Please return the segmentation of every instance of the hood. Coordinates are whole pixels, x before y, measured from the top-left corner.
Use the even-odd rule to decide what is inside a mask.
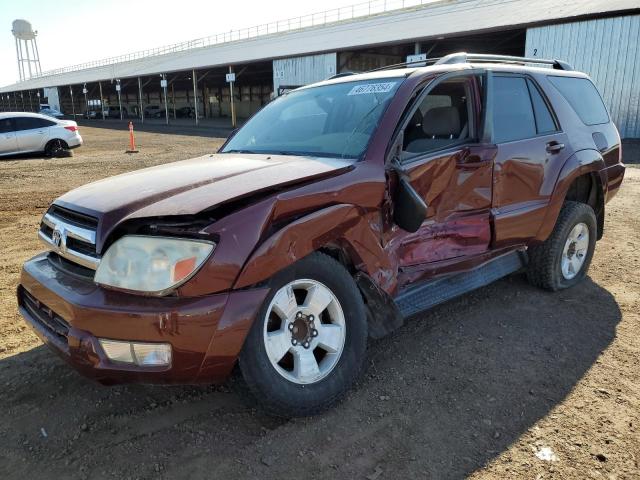
[[[53,203],[96,217],[99,222],[98,247],[114,227],[125,220],[135,218],[194,214],[227,201],[274,187],[297,183],[311,178],[334,174],[351,166],[355,161],[312,157],[258,154],[215,154],[144,169],[108,178],[82,186],[63,195]]]

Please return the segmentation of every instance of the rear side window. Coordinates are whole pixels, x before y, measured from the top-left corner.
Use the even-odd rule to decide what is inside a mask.
[[[495,76],[493,84],[493,120],[494,140],[497,144],[534,137],[537,133],[533,110],[526,79],[521,77],[507,77]]]
[[[594,85],[590,80],[583,78],[548,76],[550,82],[556,87],[569,103],[583,122],[587,125],[595,125],[609,122],[609,117],[601,97]]]
[[[531,80],[527,80],[533,106],[535,116],[537,131],[538,134],[545,134],[555,132],[558,128],[550,111],[538,88]]]
[[[16,131],[26,130],[49,127],[56,124],[55,123],[47,120],[33,117],[18,117],[14,119]]]
[[[4,119],[0,119],[0,133],[8,133],[13,131],[12,123],[10,118],[6,118]]]

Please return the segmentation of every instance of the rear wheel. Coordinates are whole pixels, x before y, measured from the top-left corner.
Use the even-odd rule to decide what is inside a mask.
[[[549,238],[544,243],[529,248],[529,263],[527,273],[530,283],[539,287],[554,291],[570,287],[581,281],[586,275],[594,252],[597,235],[596,218],[593,209],[588,205],[568,200],[563,206],[553,231]]]
[[[240,369],[251,391],[270,413],[286,417],[310,415],[320,412],[337,402],[358,377],[364,363],[367,337],[367,326],[363,300],[352,278],[342,265],[331,257],[315,252],[272,278],[272,287],[246,340],[240,359]]]
[[[45,155],[52,158],[66,156],[71,156],[71,152],[68,148],[68,145],[63,140],[59,139],[56,139],[49,141],[45,147]]]

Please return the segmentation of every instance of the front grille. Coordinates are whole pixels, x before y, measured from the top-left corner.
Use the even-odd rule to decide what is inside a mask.
[[[96,250],[96,233],[99,221],[94,217],[67,209],[56,205],[52,205],[42,219],[39,235],[51,250],[70,261],[95,271],[99,262],[99,256]]]
[[[48,307],[40,302],[22,287],[19,287],[18,294],[19,303],[39,326],[53,335],[58,340],[64,344],[68,343],[69,324],[52,310]]]
[[[48,257],[49,262],[54,265],[57,269],[80,278],[86,281],[92,282],[95,275],[95,271],[89,268],[84,267],[74,262],[68,260],[53,252],[49,252]]]
[[[74,251],[81,253],[88,256],[97,257],[96,247],[92,244],[72,237],[68,237],[66,243],[67,248]]]
[[[98,220],[94,217],[56,205],[51,205],[47,213],[64,221],[73,225],[74,225],[91,230],[96,230],[98,225]]]
[[[43,222],[41,225],[40,229],[42,233],[46,235],[48,238],[52,238],[53,233],[53,229],[48,225]]]

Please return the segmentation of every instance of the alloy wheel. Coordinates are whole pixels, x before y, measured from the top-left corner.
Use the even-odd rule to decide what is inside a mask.
[[[264,322],[263,336],[265,349],[271,364],[278,373],[291,382],[298,384],[309,384],[318,382],[327,376],[337,364],[343,351],[346,337],[346,327],[344,313],[337,298],[330,289],[320,282],[309,279],[298,279],[285,285],[277,291],[268,308]]]

